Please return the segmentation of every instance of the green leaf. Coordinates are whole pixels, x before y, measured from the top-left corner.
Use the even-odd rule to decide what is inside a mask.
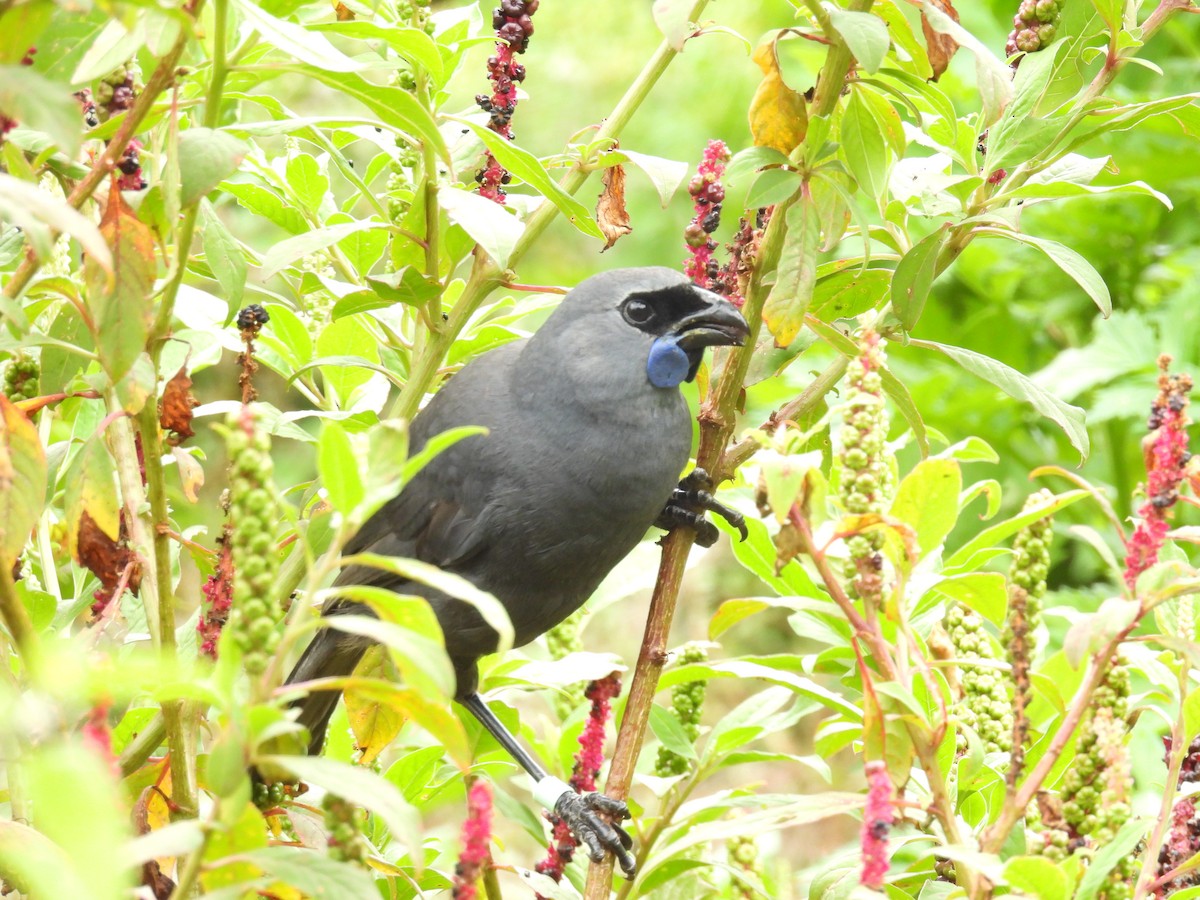
[[[891,508],[890,515],[914,527],[922,558],[934,551],[952,530],[958,518],[958,498],[962,485],[961,470],[956,461],[945,459],[928,459],[918,463],[900,484]]]
[[[443,186],[438,190],[438,199],[452,221],[461,226],[467,233],[496,263],[502,269],[507,268],[509,257],[524,231],[524,224],[504,206],[474,193],[451,187]]]
[[[358,806],[364,807],[379,816],[391,831],[393,839],[400,841],[412,854],[422,853],[422,844],[419,814],[404,798],[397,788],[381,776],[369,770],[321,757],[267,756],[258,761],[289,770],[302,780],[316,784]]]
[[[472,130],[482,141],[504,168],[539,192],[558,208],[574,226],[584,233],[599,238],[604,236],[586,208],[557,184],[537,157],[484,126],[464,119],[448,117]]]
[[[1046,900],[1056,900],[1070,896],[1070,885],[1067,876],[1060,866],[1045,857],[1033,856],[1022,856],[1009,859],[1005,865],[1004,874],[1009,885],[1031,896]]]
[[[1007,590],[1004,576],[999,573],[981,573],[977,572],[943,578],[930,588],[930,593],[958,602],[973,610],[986,619],[998,625],[1004,625],[1007,609]]]
[[[1015,399],[1030,403],[1038,412],[1055,422],[1062,428],[1073,446],[1086,458],[1090,445],[1085,423],[1085,414],[1082,409],[1069,405],[1038,385],[1026,376],[998,361],[966,349],[929,341],[913,339],[910,343],[915,346],[938,351],[949,357],[969,372],[991,383]]]
[[[1121,28],[1123,10],[1125,5],[1124,0],[1092,0],[1092,4],[1105,22],[1110,31],[1116,32]]]
[[[85,250],[90,261],[105,272],[111,273],[113,265],[112,254],[101,232],[93,222],[63,201],[29,183],[0,171],[0,218],[30,232],[43,225],[70,235],[78,240]]]
[[[863,272],[856,268],[837,272],[832,275],[818,279],[809,313],[827,323],[839,318],[850,318],[877,307],[887,294],[894,274],[890,269],[867,269]]]
[[[1109,875],[1117,865],[1130,856],[1149,830],[1153,820],[1148,818],[1135,818],[1129,820],[1111,841],[1097,850],[1080,882],[1074,900],[1094,900],[1107,883]]]
[[[822,6],[828,14],[832,26],[842,36],[851,52],[865,70],[871,73],[876,72],[882,64],[890,45],[890,40],[887,27],[883,21],[870,13],[845,10],[831,2],[823,2]]]
[[[432,114],[417,101],[411,93],[395,86],[374,84],[351,72],[328,71],[316,66],[284,66],[276,66],[276,71],[290,71],[302,74],[321,82],[370,109],[384,123],[410,135],[433,149],[442,160],[450,162],[446,147]],[[253,0],[242,0],[247,4]]]
[[[1038,183],[1027,183],[1003,194],[1003,198],[1026,198],[1051,199],[1112,194],[1135,194],[1153,197],[1169,210],[1174,208],[1168,196],[1139,181],[1116,185],[1089,185],[1066,182]]]
[[[860,190],[870,197],[876,206],[882,206],[887,196],[888,153],[881,127],[862,97],[862,87],[853,90],[842,117],[840,149],[846,160],[850,173],[858,183]],[[868,15],[872,19],[882,26],[882,22]]]
[[[933,30],[939,33],[948,35],[974,55],[976,62],[976,86],[982,101],[982,115],[977,127],[982,129],[990,126],[998,120],[1013,97],[1012,73],[1010,68],[995,56],[985,44],[942,11],[935,0],[922,0],[921,7],[923,16]]]
[[[249,147],[242,141],[225,132],[207,128],[195,127],[182,132],[179,137],[179,166],[181,182],[180,202],[183,207],[190,206],[239,169]]]
[[[326,226],[315,229],[285,240],[273,246],[260,260],[261,278],[265,280],[273,276],[295,261],[338,242],[357,231],[391,227],[386,223],[368,220],[362,220]]]
[[[725,171],[724,180],[727,185],[732,185],[740,183],[741,179],[751,175],[768,165],[789,165],[788,157],[776,149],[766,146],[753,146],[740,151],[732,157]]]
[[[695,760],[697,755],[691,740],[684,730],[679,720],[672,712],[658,705],[653,705],[650,710],[649,724],[654,734],[666,749],[688,760]]]
[[[121,18],[108,18],[107,23],[97,35],[80,59],[70,79],[73,85],[81,85],[95,80],[109,73],[132,58],[144,43],[144,27],[142,22],[136,19],[132,29],[126,27]]]
[[[759,679],[791,689],[794,693],[813,699],[830,709],[839,712],[855,721],[861,721],[862,715],[861,709],[838,694],[826,688],[809,678],[792,671],[790,667],[798,658],[781,656],[734,659],[708,663],[695,663],[677,667],[664,673],[658,685],[660,690],[693,681],[706,681],[715,678]]]
[[[338,302],[333,309],[333,319],[359,312],[385,307],[397,303],[422,306],[439,296],[441,289],[440,285],[429,280],[415,267],[405,266],[400,271],[384,275],[367,277],[367,282],[377,295],[371,300],[357,293],[349,295]]]
[[[748,210],[781,203],[793,195],[803,182],[803,177],[795,170],[780,168],[771,168],[763,171],[754,181],[747,193],[745,204]]]
[[[301,206],[311,212],[318,212],[329,188],[329,178],[321,172],[320,164],[311,154],[295,153],[287,161],[285,171],[287,183],[299,200]]]
[[[18,65],[0,66],[0,112],[24,127],[45,133],[52,139],[60,151],[68,157],[75,157],[82,140],[80,106],[66,86],[52,81],[29,67]]]
[[[948,232],[945,226],[929,234],[909,250],[899,262],[893,275],[891,291],[892,306],[906,331],[911,332],[919,320],[937,272],[937,261]]]
[[[787,231],[776,274],[776,281],[764,303],[763,318],[778,346],[785,347],[792,343],[799,332],[812,296],[816,278],[817,252],[820,237],[819,218],[810,193],[805,189],[800,199],[786,210]]]
[[[337,50],[325,37],[300,25],[272,16],[255,0],[233,0],[246,22],[265,37],[271,46],[291,55],[301,62],[335,73],[349,73],[365,68],[366,64],[357,62]]]
[[[71,854],[41,833],[19,822],[0,820],[0,879],[23,895],[51,897],[83,897],[92,895],[93,881],[75,868]]]
[[[327,490],[333,508],[346,516],[350,516],[364,499],[365,490],[360,472],[360,466],[349,437],[341,426],[336,421],[326,420],[323,424],[318,446],[318,468],[323,486]]]
[[[47,482],[47,461],[36,428],[29,420],[7,397],[0,394],[0,564],[11,569],[37,523],[44,505]]]
[[[221,186],[222,191],[235,197],[239,205],[253,213],[266,219],[281,228],[293,234],[300,234],[306,231],[308,227],[301,213],[293,207],[284,204],[283,200],[272,191],[260,185],[249,183],[226,183]]]
[[[1034,247],[1042,252],[1065,273],[1073,279],[1094,301],[1104,317],[1110,316],[1112,312],[1112,303],[1109,291],[1102,277],[1088,261],[1074,250],[1056,241],[1034,237],[1020,232],[998,229],[984,228],[977,231],[982,236],[1002,237]]]
[[[205,256],[209,266],[221,289],[221,295],[227,301],[230,314],[241,307],[247,275],[247,264],[240,245],[226,227],[209,200],[202,199],[200,205],[200,216]]]
[[[948,571],[968,564],[977,552],[994,546],[1011,536],[1024,527],[1050,515],[1091,495],[1090,491],[1081,489],[1067,492],[1037,503],[1025,510],[980,532],[945,560],[943,570]]]
[[[334,33],[362,40],[383,40],[403,58],[422,67],[428,71],[437,85],[441,86],[446,81],[442,57],[434,40],[421,29],[381,24],[365,21],[346,21],[342,22],[312,23],[306,26],[311,31]]]
[[[485,621],[498,634],[497,653],[504,653],[513,646],[513,628],[505,607],[491,594],[483,591],[462,577],[417,560],[384,556],[374,553],[361,553],[344,559],[344,564],[359,564],[372,567],[434,588],[452,597],[468,603],[475,607]]]
[[[156,310],[151,296],[157,271],[156,244],[154,236],[125,203],[119,191],[112,191],[99,229],[110,249],[114,266],[112,278],[88,257],[84,267],[96,344],[101,361],[114,383],[119,383],[144,350]]]
[[[687,177],[689,168],[687,163],[622,149],[618,152],[628,158],[629,162],[642,171],[649,178],[659,195],[661,206],[665,209],[679,187]]]

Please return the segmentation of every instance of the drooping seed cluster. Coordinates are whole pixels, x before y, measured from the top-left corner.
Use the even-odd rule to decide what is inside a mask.
[[[1060,11],[1061,0],[1022,0],[1013,21],[1013,28],[1008,38],[1005,49],[1006,55],[1010,57],[1019,52],[1031,53],[1041,50],[1053,41],[1056,34]]]
[[[1118,656],[1101,684],[1094,693],[1089,710],[1079,728],[1075,758],[1064,778],[1062,788],[1062,813],[1076,852],[1086,856],[1110,842],[1131,816],[1130,797],[1133,782],[1128,748],[1125,744],[1130,683],[1128,671],[1122,658]],[[1131,884],[1138,871],[1137,858],[1129,855],[1116,866],[1098,895],[1107,900],[1126,900],[1132,896]]]
[[[970,728],[980,737],[986,752],[1001,752],[1010,750],[1013,724],[1013,716],[1004,675],[996,668],[979,664],[997,662],[1000,656],[979,615],[957,603],[946,610],[945,627],[953,645],[955,657],[959,660],[958,675],[963,694],[953,710],[962,724]],[[961,730],[957,734],[957,751],[962,754],[968,750],[967,734]]]
[[[1187,428],[1190,422],[1187,412],[1193,383],[1189,374],[1169,375],[1170,356],[1163,354],[1158,361],[1160,372],[1158,381],[1159,391],[1153,402],[1147,425],[1150,432],[1144,443],[1147,478],[1145,491],[1147,499],[1138,509],[1139,520],[1134,533],[1127,543],[1125,562],[1125,582],[1131,590],[1135,589],[1138,576],[1155,563],[1170,527],[1167,514],[1177,501],[1180,486],[1186,476],[1185,468],[1190,460]]]
[[[144,86],[141,80],[141,71],[135,60],[131,59],[102,78],[97,84],[93,103],[91,96],[87,100],[81,99],[86,120],[90,111],[96,114],[101,122],[131,109]],[[141,159],[142,143],[135,138],[130,140],[116,166],[122,175],[118,180],[119,189],[125,191],[138,191],[146,188],[147,184],[142,171]]]
[[[1032,695],[1030,675],[1037,637],[1050,562],[1049,550],[1052,537],[1052,520],[1048,517],[1037,521],[1020,530],[1014,538],[1012,561],[1009,573],[1009,606],[1002,641],[1011,669],[1013,688],[1013,729],[1010,742],[1012,755],[1007,775],[1010,786],[1017,784],[1024,762],[1024,753],[1028,727],[1025,710]],[[1033,494],[1025,504],[1026,510],[1043,502],[1052,495],[1044,490]]]
[[[753,835],[744,834],[727,839],[726,848],[729,863],[732,869],[740,870],[761,880],[763,873],[762,865],[759,859],[759,850]],[[733,878],[731,887],[734,900],[759,900],[761,895],[740,879]]]
[[[689,192],[694,202],[694,216],[684,230],[684,238],[689,256],[684,260],[684,273],[701,287],[709,288],[719,269],[712,255],[718,246],[711,236],[719,226],[725,190],[721,180],[731,155],[725,142],[711,139],[706,147],[702,160],[689,184]]]
[[[482,779],[476,779],[468,791],[468,814],[462,828],[462,839],[463,847],[455,870],[452,900],[475,900],[478,896],[478,883],[489,857],[489,844],[492,832],[493,800],[490,785]]]
[[[870,330],[862,336],[859,356],[850,361],[846,375],[847,395],[842,425],[839,431],[840,497],[844,509],[851,515],[862,516],[885,511],[890,501],[892,486],[891,468],[886,452],[886,440],[889,424],[880,371],[885,362],[885,353],[878,334]],[[882,531],[876,528],[849,537],[846,542],[848,553],[847,577],[852,578],[854,592],[866,602],[877,605],[881,602],[883,583]]]
[[[514,55],[525,53],[534,30],[531,18],[536,12],[541,0],[501,0],[501,4],[493,12],[493,25],[497,38],[495,53],[487,62],[489,80],[492,86],[491,94],[478,94],[475,99],[480,108],[489,114],[488,128],[510,141],[516,139],[510,123],[517,107],[517,85],[525,80],[526,68],[514,60]],[[511,176],[489,150],[483,167],[475,175],[480,195],[504,205],[506,193],[502,186],[510,182]]]
[[[201,653],[215,660],[217,656],[220,636],[232,610],[234,575],[230,526],[226,523],[218,540],[219,547],[215,571],[205,582],[201,589],[203,597],[202,614],[197,623]]]
[[[365,863],[368,855],[368,847],[362,832],[365,813],[345,799],[328,792],[322,802],[328,839],[328,855],[335,861]]]
[[[757,210],[752,219],[744,215],[739,221],[738,230],[733,240],[726,245],[729,256],[725,265],[719,265],[715,259],[709,259],[705,267],[710,289],[724,296],[740,309],[745,304],[745,295],[753,272],[764,231],[774,207],[765,207]]]
[[[23,352],[18,352],[4,369],[3,393],[10,400],[15,401],[28,400],[38,396],[39,389],[40,366],[37,359]]]
[[[270,439],[251,406],[246,405],[228,421],[226,443],[230,462],[229,491],[232,557],[234,566],[233,601],[230,623],[236,643],[243,652],[245,670],[254,677],[265,671],[279,640],[277,625],[283,613],[273,599],[277,566],[274,531],[279,515],[276,491],[271,481],[273,466],[270,454]]]
[[[699,736],[701,718],[707,683],[701,680],[678,684],[671,690],[671,712],[679,722],[684,732],[693,744]],[[661,777],[666,777],[685,774],[690,770],[692,764],[690,760],[664,746],[659,747],[654,773]],[[708,655],[707,650],[702,644],[686,644],[679,652],[678,665],[685,665],[707,661]]]

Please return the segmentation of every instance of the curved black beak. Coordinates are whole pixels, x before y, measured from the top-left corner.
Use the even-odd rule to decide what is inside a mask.
[[[676,325],[675,332],[678,336],[678,345],[686,351],[702,350],[709,346],[741,346],[749,335],[749,327],[738,309],[726,299],[710,291],[696,288],[694,293],[705,302],[703,307],[690,314]]]

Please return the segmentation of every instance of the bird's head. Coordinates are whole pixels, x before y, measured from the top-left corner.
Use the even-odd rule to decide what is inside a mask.
[[[697,286],[679,272],[663,267],[615,269],[584,280],[564,298],[564,302],[542,329],[574,343],[582,341],[605,352],[610,360],[633,353],[644,366],[645,377],[656,388],[673,388],[694,378],[707,346],[742,345],[749,333],[747,323],[736,307],[725,298]]]

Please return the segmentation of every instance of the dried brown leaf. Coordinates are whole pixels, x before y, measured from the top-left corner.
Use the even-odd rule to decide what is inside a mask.
[[[921,17],[922,27],[926,41],[928,57],[933,74],[931,80],[936,82],[944,72],[959,46],[951,36],[934,31],[923,11]],[[959,16],[953,5],[952,0],[930,0],[943,12],[955,22],[959,22]]]
[[[117,588],[125,568],[133,559],[133,555],[125,543],[125,529],[122,515],[120,538],[115,541],[102,529],[85,509],[80,516],[75,554],[77,560],[98,578],[107,592]],[[140,572],[134,571],[129,580],[129,588],[135,592],[140,581]]]
[[[192,409],[199,404],[191,392],[192,380],[187,373],[185,364],[165,385],[160,405],[160,424],[165,431],[174,434],[168,438],[168,444],[177,444],[194,435],[191,425],[193,416]]]
[[[624,235],[631,233],[630,217],[625,204],[625,175],[624,166],[615,165],[605,169],[603,173],[603,191],[599,198],[596,209],[596,220],[606,239],[606,243],[601,252],[610,248]]]

